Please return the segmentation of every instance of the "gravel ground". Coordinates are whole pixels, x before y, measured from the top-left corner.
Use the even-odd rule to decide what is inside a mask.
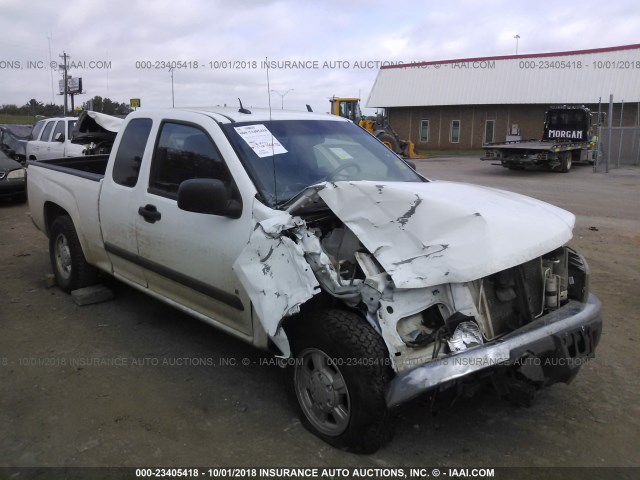
[[[628,168],[595,175],[588,166],[576,166],[568,175],[543,171],[509,171],[466,156],[418,160],[418,169],[430,178],[482,184],[529,195],[570,210],[578,216],[572,245],[587,256],[592,272],[591,290],[603,301],[604,330],[596,359],[586,364],[572,385],[557,385],[539,393],[531,408],[515,407],[487,391],[430,415],[425,403],[415,402],[400,413],[393,442],[373,455],[358,456],[334,450],[307,432],[298,420],[289,395],[290,372],[273,365],[270,357],[235,339],[117,282],[109,281],[116,294],[115,301],[79,308],[59,289],[46,287],[44,277],[50,271],[47,240],[31,223],[27,205],[0,201],[0,386],[0,466],[250,466],[381,467],[414,466],[466,467],[539,466],[640,467],[639,329],[640,293],[640,168]]]

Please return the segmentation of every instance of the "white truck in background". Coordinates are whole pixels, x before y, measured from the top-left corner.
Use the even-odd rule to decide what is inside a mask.
[[[122,122],[122,118],[91,111],[83,111],[79,117],[50,118],[38,121],[32,131],[26,146],[26,160],[41,160],[109,153],[111,147]]]
[[[239,109],[179,109],[133,112],[122,123],[110,154],[28,162],[29,203],[34,224],[49,237],[50,259],[59,286],[67,292],[93,284],[99,270],[281,358],[294,358],[293,385],[305,427],[333,446],[361,453],[373,452],[390,439],[396,407],[420,395],[437,396],[446,390],[464,394],[470,385],[491,382],[501,393],[527,402],[536,390],[556,382],[571,382],[585,359],[593,356],[601,333],[600,302],[589,291],[589,271],[585,259],[566,244],[572,238],[573,214],[525,196],[483,187],[427,180],[370,134],[342,117],[309,113]]]
[[[27,160],[40,160],[81,156],[84,152],[84,146],[71,143],[72,133],[78,119],[75,117],[61,117],[59,118],[50,118],[38,121],[32,131],[30,138],[27,143],[25,152]]]

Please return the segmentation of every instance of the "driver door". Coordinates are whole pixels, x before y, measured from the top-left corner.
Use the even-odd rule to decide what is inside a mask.
[[[248,336],[252,333],[250,300],[232,269],[232,265],[248,242],[251,230],[251,208],[245,207],[240,218],[235,219],[217,215],[188,212],[180,209],[177,204],[178,189],[181,182],[194,178],[214,178],[222,180],[231,192],[241,200],[233,179],[210,133],[212,130],[223,138],[219,128],[212,120],[209,131],[188,121],[187,113],[184,118],[176,111],[174,119],[161,122],[150,168],[147,188],[138,191],[136,224],[138,251],[149,289],[202,315],[214,323]]]

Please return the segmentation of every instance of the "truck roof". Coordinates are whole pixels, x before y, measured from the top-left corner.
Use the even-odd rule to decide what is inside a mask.
[[[249,113],[241,113],[238,108],[222,107],[183,107],[172,109],[149,109],[139,110],[134,113],[135,116],[154,115],[171,116],[172,111],[177,111],[198,113],[209,116],[222,123],[250,122],[276,120],[314,120],[337,121],[350,121],[344,118],[326,113],[319,113],[300,111],[273,109],[271,110],[263,108],[248,108]]]

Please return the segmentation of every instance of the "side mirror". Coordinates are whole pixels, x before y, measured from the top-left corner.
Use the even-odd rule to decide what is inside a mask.
[[[54,141],[59,142],[63,142],[65,141],[64,134],[59,132],[60,133],[56,133],[53,139]]]
[[[181,183],[178,190],[178,207],[183,210],[196,213],[224,216],[235,219],[240,217],[242,212],[242,202],[230,198],[227,188],[221,180],[217,179],[189,179]]]

